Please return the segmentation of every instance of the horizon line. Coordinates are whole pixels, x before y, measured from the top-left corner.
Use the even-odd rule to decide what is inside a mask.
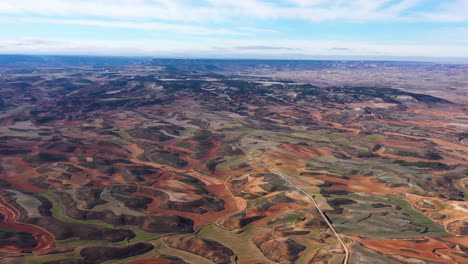
[[[250,56],[243,57],[241,56],[229,56],[223,57],[222,55],[202,56],[181,55],[177,56],[146,55],[127,55],[105,54],[63,54],[41,53],[27,54],[29,53],[0,53],[0,56],[21,56],[42,57],[46,56],[51,57],[89,57],[112,58],[131,58],[140,59],[185,60],[234,60],[238,61],[247,60],[276,61],[354,61],[395,62],[442,63],[468,64],[468,57],[437,57],[415,56],[390,56],[354,55],[306,55],[311,58],[282,58],[270,58]]]

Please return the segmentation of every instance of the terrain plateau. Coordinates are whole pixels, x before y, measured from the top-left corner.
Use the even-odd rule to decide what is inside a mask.
[[[468,263],[468,65],[459,64],[392,62],[205,60],[39,56],[0,56],[0,263],[86,264],[91,263],[227,263]]]

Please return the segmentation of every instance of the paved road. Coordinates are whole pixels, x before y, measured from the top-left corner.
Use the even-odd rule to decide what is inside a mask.
[[[342,263],[344,264],[348,264],[349,258],[349,251],[346,245],[335,229],[332,224],[325,215],[312,195],[311,195],[302,189],[295,185],[289,180],[288,181],[288,176],[286,176],[282,173],[276,170],[271,168],[258,158],[254,156],[253,156],[242,147],[238,144],[237,143],[237,147],[238,147],[247,155],[251,158],[254,159],[260,163],[263,167],[276,174],[280,176],[285,182],[286,183],[295,189],[309,198],[313,203],[326,223],[329,227],[333,234],[335,235],[342,246],[345,252],[345,258],[344,258]]]

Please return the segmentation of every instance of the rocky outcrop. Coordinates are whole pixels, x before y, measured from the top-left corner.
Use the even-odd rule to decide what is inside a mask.
[[[256,236],[253,240],[254,244],[259,248],[265,257],[273,261],[278,262],[284,264],[289,264],[294,263],[299,258],[298,254],[306,248],[306,247],[289,238],[285,237],[276,237],[271,234],[264,234]]]
[[[232,250],[220,243],[216,241],[212,240],[193,237],[169,237],[167,238],[163,238],[163,241],[169,246],[180,250],[187,251],[194,254],[199,255],[212,261],[218,264],[226,264],[231,263],[231,257],[235,254]]]
[[[423,199],[416,201],[416,203],[415,203],[418,207],[426,209],[436,209],[436,207],[428,201]]]
[[[468,220],[459,220],[449,223],[447,226],[447,230],[452,233],[458,235],[468,235]]]

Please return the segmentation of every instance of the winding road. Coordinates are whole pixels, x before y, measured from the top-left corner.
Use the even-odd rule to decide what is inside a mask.
[[[317,209],[320,214],[332,232],[336,237],[345,251],[345,257],[342,263],[344,264],[348,264],[350,254],[348,249],[346,245],[332,224],[323,212],[314,198],[314,197],[302,189],[292,183],[286,175],[276,170],[271,168],[257,157],[252,155],[243,148],[240,144],[236,144],[239,149],[240,149],[248,156],[252,159],[254,159],[260,163],[264,168],[280,176],[286,183],[299,192],[303,194],[309,198]]]

